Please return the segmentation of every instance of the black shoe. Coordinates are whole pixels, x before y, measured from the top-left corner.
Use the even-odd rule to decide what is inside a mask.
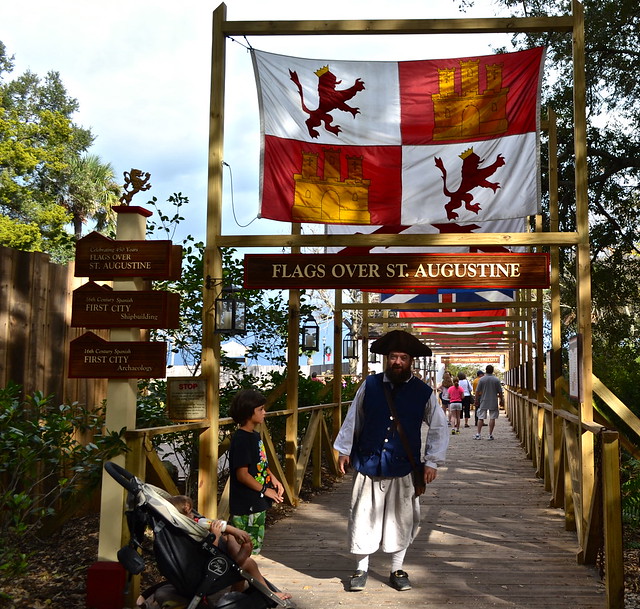
[[[399,591],[411,590],[412,586],[408,578],[408,574],[401,570],[399,570],[394,572],[390,573],[390,583],[392,587]]]
[[[368,574],[366,571],[358,570],[350,577],[349,588],[350,591],[360,591],[364,590],[367,582]]]

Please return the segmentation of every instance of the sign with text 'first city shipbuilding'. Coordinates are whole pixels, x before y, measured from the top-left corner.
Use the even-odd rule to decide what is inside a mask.
[[[398,254],[347,256],[336,254],[249,254],[245,255],[245,288],[254,289],[354,288],[367,290],[392,288],[409,291],[413,289],[434,287],[449,288],[544,288],[549,286],[549,256],[544,253],[519,253],[493,254]]]
[[[73,291],[71,326],[75,327],[96,328],[143,328],[147,329],[179,327],[179,312],[180,298],[178,294],[158,290],[142,291],[117,291],[105,285],[101,286],[94,282],[90,282]]]

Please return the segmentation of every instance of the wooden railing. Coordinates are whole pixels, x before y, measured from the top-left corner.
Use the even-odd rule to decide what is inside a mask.
[[[545,490],[551,493],[550,507],[564,508],[566,529],[576,531],[579,547],[577,559],[580,563],[595,564],[602,551],[604,576],[608,609],[624,609],[624,577],[620,469],[620,437],[618,431],[592,421],[582,421],[568,401],[562,401],[562,408],[554,408],[551,404],[533,399],[522,392],[506,388],[506,408],[508,416],[527,456],[531,459],[537,475],[543,479]],[[594,376],[594,392],[607,402],[609,407],[624,415],[626,421],[631,421],[634,428],[640,430],[640,421]],[[580,446],[583,434],[592,434],[594,441],[593,459],[585,459]],[[593,479],[593,484],[583,485],[584,479]]]
[[[290,505],[296,505],[304,477],[311,461],[312,487],[322,487],[322,456],[331,474],[338,475],[337,459],[332,447],[332,440],[326,416],[333,416],[335,409],[350,402],[343,402],[342,404],[332,403],[298,408],[299,419],[310,414],[307,426],[299,425],[302,436],[297,457],[295,481],[287,480],[282,463],[283,458],[278,452],[268,425],[262,425],[260,430],[270,467],[276,476],[283,484],[285,490],[284,499]],[[126,469],[139,478],[162,487],[172,494],[179,494],[178,489],[161,461],[152,444],[152,439],[156,436],[170,433],[194,431],[203,431],[209,427],[206,423],[189,423],[126,431],[127,444],[130,450],[126,458]],[[220,462],[224,459],[229,447],[231,430],[224,434],[223,430],[236,424],[231,418],[221,418],[219,422],[222,440],[219,446]],[[219,518],[226,518],[229,514],[229,485],[228,479],[219,499],[217,513]],[[267,412],[267,418],[286,417],[293,416],[293,412],[285,410]]]

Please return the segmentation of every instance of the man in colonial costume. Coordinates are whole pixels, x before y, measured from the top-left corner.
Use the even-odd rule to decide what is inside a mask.
[[[420,488],[436,479],[438,466],[444,463],[449,437],[446,418],[431,387],[412,374],[413,357],[431,356],[431,350],[411,334],[396,329],[372,343],[370,351],[388,356],[385,373],[369,376],[359,389],[349,409],[334,445],[339,454],[339,466],[342,474],[350,464],[355,469],[348,531],[350,552],[356,555],[357,567],[349,582],[350,591],[364,590],[366,583],[370,555],[379,549],[391,555],[390,585],[399,591],[411,589],[408,575],[402,568],[406,551],[417,533],[420,517],[419,500]],[[424,421],[430,428],[422,452],[421,428]],[[414,483],[415,472],[419,479]]]

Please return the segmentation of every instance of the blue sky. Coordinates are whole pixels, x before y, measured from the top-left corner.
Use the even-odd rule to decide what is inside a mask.
[[[15,57],[14,76],[30,69],[43,77],[49,70],[59,71],[69,94],[79,100],[80,109],[75,122],[91,129],[97,139],[91,151],[112,164],[119,179],[132,167],[151,173],[152,189],[134,198],[134,202],[143,205],[151,194],[163,202],[174,192],[181,192],[191,200],[183,230],[203,239],[206,214],[206,177],[212,13],[219,4],[190,0],[179,3],[162,0],[114,0],[104,3],[82,0],[25,0],[0,3],[0,38]],[[259,119],[253,70],[242,39],[227,42],[225,153],[223,233],[272,234],[289,232],[289,225],[258,219],[247,228],[238,228],[231,212],[231,181],[236,215],[240,224],[248,224],[258,211]],[[273,52],[322,59],[387,60],[423,59],[491,53],[491,46],[508,42],[507,36],[486,35],[366,37],[253,37],[249,41],[253,47]],[[399,0],[395,2],[376,0],[327,0],[315,5],[302,2],[251,0],[230,0],[226,3],[228,20],[323,19],[423,19],[497,16],[496,9],[488,0],[482,0],[479,7],[464,14],[457,11],[458,1]]]

